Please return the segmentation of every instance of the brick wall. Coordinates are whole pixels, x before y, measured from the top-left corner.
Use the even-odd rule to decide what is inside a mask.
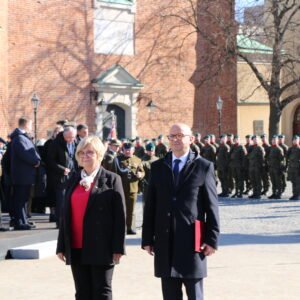
[[[18,117],[22,115],[33,116],[33,109],[30,101],[32,93],[36,91],[41,100],[38,112],[38,138],[45,137],[47,130],[52,128],[57,120],[66,119],[87,123],[93,132],[95,128],[95,103],[91,103],[89,98],[90,82],[103,70],[118,62],[142,82],[146,87],[141,91],[149,96],[158,108],[150,114],[145,106],[149,100],[142,98],[138,104],[137,128],[139,136],[150,137],[167,132],[171,124],[178,121],[186,123],[201,131],[212,131],[215,118],[215,106],[216,96],[221,92],[216,90],[213,81],[208,89],[197,89],[195,101],[193,84],[189,81],[195,69],[196,59],[195,52],[196,34],[189,34],[194,28],[178,23],[178,19],[164,17],[162,13],[170,1],[137,0],[135,56],[108,56],[95,54],[93,50],[93,9],[91,0],[38,0],[9,0],[8,72],[9,88],[8,124],[9,130],[14,129]],[[229,114],[236,100],[231,84],[227,94],[221,95],[224,101],[228,100],[229,105],[223,105]],[[226,117],[226,129],[234,131],[235,123],[231,120],[236,118],[233,112],[233,117]],[[219,79],[228,79],[226,66]],[[205,100],[198,101],[198,95],[205,95]],[[231,75],[235,70],[234,63],[230,68]],[[203,112],[197,113],[194,107],[198,110],[199,106]],[[180,5],[183,1],[171,1]],[[200,48],[206,46],[199,43]]]

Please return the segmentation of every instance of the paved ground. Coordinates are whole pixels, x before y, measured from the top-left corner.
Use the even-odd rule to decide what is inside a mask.
[[[300,290],[300,201],[275,200],[221,199],[220,204],[221,226],[222,236],[219,250],[213,257],[209,258],[209,276],[205,281],[205,294],[207,300],[258,300],[262,299],[281,300],[299,300]],[[0,261],[0,300],[37,300],[60,299],[64,300],[73,299],[74,290],[70,270],[54,256],[41,260],[4,260]],[[153,277],[153,259],[140,249],[140,229],[138,229],[138,236],[127,238],[127,255],[115,269],[114,282],[114,300],[161,300],[160,281]],[[137,225],[141,225],[141,202],[137,208]]]

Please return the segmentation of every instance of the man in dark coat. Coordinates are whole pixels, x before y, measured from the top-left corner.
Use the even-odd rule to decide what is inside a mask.
[[[71,126],[66,126],[63,132],[58,133],[58,134],[50,146],[47,155],[47,167],[49,179],[54,186],[56,202],[55,213],[57,228],[59,225],[59,220],[63,202],[64,201],[65,191],[67,181],[75,170],[77,169],[77,164],[75,160],[75,156],[76,146],[75,142],[76,136],[76,129]]]
[[[11,135],[12,142],[11,143],[11,176],[13,187],[13,197],[12,195],[14,210],[13,208],[14,220],[14,226],[15,230],[30,230],[32,226],[28,222],[25,206],[28,201],[29,201],[31,188],[36,179],[36,169],[40,164],[41,159],[35,148],[32,140],[28,134],[32,129],[32,121],[26,118],[20,118],[18,124],[18,128],[15,129]]]
[[[185,124],[175,124],[170,128],[169,138],[172,151],[164,158],[152,163],[151,170],[151,176],[145,205],[142,238],[142,247],[151,255],[155,254],[155,277],[161,277],[163,297],[164,300],[182,299],[182,284],[186,288],[188,299],[203,300],[203,294],[202,279],[207,276],[206,263],[206,256],[212,255],[217,248],[219,231],[218,203],[213,164],[197,155],[189,150],[194,138],[190,128]],[[202,252],[195,252],[195,220],[204,221]]]

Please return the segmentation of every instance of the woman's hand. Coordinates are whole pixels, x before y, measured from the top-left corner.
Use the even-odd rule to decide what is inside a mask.
[[[120,262],[120,260],[123,254],[114,253],[113,256],[113,261],[115,264],[119,264]]]
[[[57,253],[57,257],[64,262],[66,261],[64,253]]]

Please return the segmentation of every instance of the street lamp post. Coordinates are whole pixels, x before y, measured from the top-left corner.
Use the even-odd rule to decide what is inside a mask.
[[[33,106],[34,112],[34,128],[35,144],[37,141],[37,111],[40,101],[40,100],[35,93],[32,96],[31,101]]]
[[[221,116],[223,105],[223,101],[220,96],[219,96],[216,103],[218,114],[218,123],[219,137],[221,134]]]

